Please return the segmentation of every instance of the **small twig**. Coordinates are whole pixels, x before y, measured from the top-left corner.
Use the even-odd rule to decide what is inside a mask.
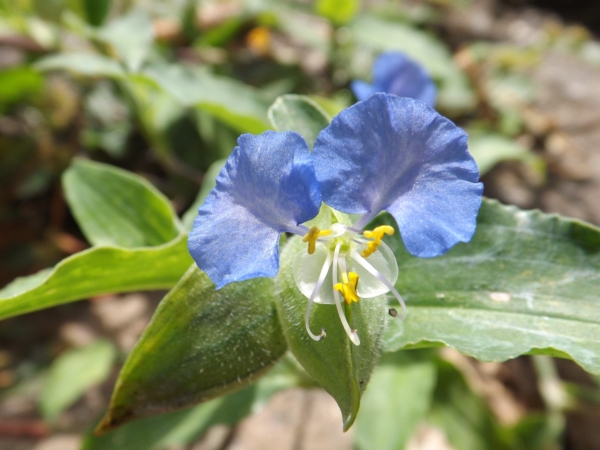
[[[306,427],[314,401],[310,390],[304,390],[304,396],[301,408],[300,420],[297,426],[295,435],[294,440],[293,450],[302,450],[302,444],[304,440],[304,436],[306,431]]]
[[[565,390],[557,372],[555,364],[551,357],[542,355],[533,355],[532,358],[538,377],[538,384],[541,396],[547,408],[548,422],[548,442],[549,446],[556,442],[564,431],[566,424],[564,411],[568,403],[568,398]]]
[[[14,34],[16,35],[12,35],[0,36],[0,45],[13,47],[24,51],[40,53],[45,53],[49,51],[49,50],[43,47],[37,42],[33,39],[27,36]]]
[[[223,441],[218,450],[227,450],[230,445],[234,440],[235,437],[237,433],[237,425],[232,427],[231,427],[226,437]]]
[[[45,422],[38,420],[7,421],[3,420],[0,424],[0,436],[19,436],[24,437],[39,438],[47,436],[50,432],[48,425]]]

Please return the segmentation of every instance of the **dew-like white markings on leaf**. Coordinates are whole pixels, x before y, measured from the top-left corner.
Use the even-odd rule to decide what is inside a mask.
[[[508,302],[511,300],[511,296],[509,293],[503,292],[492,292],[488,295],[492,301],[503,302]]]

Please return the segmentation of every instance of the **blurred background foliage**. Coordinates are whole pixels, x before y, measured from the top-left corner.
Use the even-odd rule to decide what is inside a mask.
[[[267,109],[280,94],[293,93],[309,96],[331,116],[355,101],[348,88],[351,79],[370,79],[372,60],[383,50],[400,50],[422,63],[440,88],[437,109],[468,130],[470,148],[480,167],[488,195],[525,208],[540,207],[600,223],[597,203],[598,169],[580,132],[600,129],[598,109],[584,103],[600,85],[599,11],[597,2],[534,1],[536,7],[559,8],[552,13],[532,8],[526,1],[500,2],[489,0],[296,0],[0,0],[0,287],[20,276],[34,273],[90,246],[66,204],[60,178],[77,155],[140,174],[166,196],[179,216],[203,198],[240,133],[258,133],[271,128]],[[275,392],[291,386],[315,387],[291,359],[284,358],[277,369],[252,387],[194,408],[132,423],[102,438],[93,438],[90,431],[105,408],[118,368],[146,324],[159,296],[152,293],[102,297],[1,322],[0,332],[0,449],[48,448],[54,438],[61,449],[233,448],[242,435],[248,448],[260,448],[260,439],[235,424],[250,412],[259,410]],[[309,434],[310,417],[324,400],[305,393],[296,409],[301,417],[290,421],[295,448],[314,448],[335,438],[335,448],[384,449],[424,448],[423,442],[437,442],[433,448],[479,449],[490,448],[598,448],[599,383],[569,362],[526,356],[505,364],[482,364],[450,351],[414,351],[386,356],[363,400],[363,411],[350,435]],[[552,114],[570,99],[548,90],[554,81],[544,82],[545,64],[568,85],[576,104],[575,125],[559,118],[573,115],[568,108]],[[571,208],[573,196],[559,197],[569,191],[582,194],[580,210]],[[184,226],[190,227],[190,215],[183,217]]]

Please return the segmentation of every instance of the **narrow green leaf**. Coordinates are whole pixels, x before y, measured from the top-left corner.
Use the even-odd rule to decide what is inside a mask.
[[[436,379],[436,366],[430,358],[423,357],[419,358],[409,352],[396,352],[398,353],[384,355],[381,362],[375,370],[370,383],[361,401],[361,408],[354,427],[355,437],[355,445],[357,450],[368,450],[372,449],[389,450],[403,449],[419,423],[429,410]]]
[[[540,158],[535,155],[531,150],[521,145],[514,140],[500,134],[492,133],[486,133],[473,131],[468,133],[469,137],[468,144],[470,152],[476,161],[482,175],[486,173],[494,167],[497,163],[508,160],[518,160],[536,163],[537,165],[541,164]]]
[[[163,449],[167,446],[180,446],[191,442],[202,435],[210,426],[218,424],[233,425],[250,413],[254,401],[256,386],[250,386],[235,393],[212,400],[192,408],[147,418],[128,423],[119,428],[101,436],[95,436],[91,433],[86,436],[82,446],[82,450],[156,450]]]
[[[92,25],[97,26],[101,25],[104,20],[108,14],[112,0],[83,0],[83,8],[87,22]]]
[[[63,176],[63,185],[70,208],[87,239],[94,245],[112,245],[129,248],[162,245],[174,239],[179,235],[178,220],[168,200],[146,180],[127,171],[108,165],[77,158]]]
[[[44,282],[54,270],[53,268],[46,268],[32,275],[23,277],[18,277],[0,290],[0,299],[4,299],[20,295],[23,293],[35,288]]]
[[[308,143],[310,148],[312,148],[317,136],[321,130],[329,125],[331,119],[327,114],[315,101],[308,97],[299,95],[288,94],[278,98],[269,109],[268,114],[271,125],[278,131],[285,131],[292,130],[297,132],[303,136]]]
[[[273,302],[272,279],[260,278],[231,284],[219,290],[214,290],[214,284],[194,264],[177,285],[162,301],[146,331],[127,360],[117,383],[109,411],[98,428],[98,432],[105,432],[131,420],[171,411],[193,405],[241,388],[266,372],[287,350]]]
[[[80,139],[83,146],[89,149],[102,149],[116,159],[123,158],[128,148],[128,139],[135,126],[131,117],[130,109],[122,97],[115,92],[111,83],[99,81],[87,95],[84,101],[84,121],[85,125]]]
[[[105,76],[129,82],[146,82],[155,83],[182,105],[197,108],[207,112],[229,126],[241,133],[249,132],[259,134],[270,128],[267,116],[268,105],[256,89],[230,78],[213,75],[209,73],[172,64],[165,67],[156,66],[145,69],[142,74],[128,75],[120,64],[113,60],[100,55],[85,53],[65,53],[46,57],[34,66],[40,70],[67,70],[83,76]]]
[[[52,419],[59,415],[62,411],[71,405],[89,388],[104,381],[110,373],[116,353],[113,345],[110,341],[102,340],[83,348],[69,350],[59,356],[54,362],[49,371],[47,380],[41,395],[40,404],[43,416],[47,419]]]
[[[151,49],[154,38],[154,34],[152,24],[149,16],[141,10],[134,10],[127,14],[111,21],[98,32],[97,37],[102,40],[111,44],[116,50],[121,60],[131,72],[137,72],[141,67]]]
[[[176,65],[171,65],[167,67],[154,67],[146,69],[145,74],[153,80],[183,105],[197,107],[209,113],[238,131],[258,134],[270,128],[267,116],[268,105],[263,100],[256,89],[230,78],[216,76],[206,72],[191,69]]]
[[[236,392],[203,403],[192,408],[133,421],[98,437],[93,436],[91,432],[85,438],[82,450],[157,450],[169,446],[179,446],[188,444],[200,438],[211,425],[220,424],[232,426],[248,415],[262,409],[273,395],[284,389],[299,385],[302,381],[299,377],[295,366],[290,367],[292,360],[284,357],[271,371],[255,383]]]
[[[396,286],[407,302],[408,316],[404,323],[390,322],[386,334],[386,349],[391,350],[407,347],[423,347],[444,344],[483,361],[503,361],[525,353],[537,353],[571,358],[588,371],[600,374],[600,229],[577,220],[504,206],[495,201],[485,200],[479,213],[477,230],[470,244],[458,244],[444,256],[431,259],[414,258],[406,253],[397,234],[388,240],[399,261],[400,275]],[[377,221],[397,226],[389,215],[380,215]]]
[[[326,113],[328,117],[334,117],[341,112],[344,108],[344,104],[340,103],[340,101],[326,97],[317,95],[311,95],[309,98],[319,105],[322,109]]]
[[[187,249],[187,236],[181,236],[164,246],[129,249],[110,247],[96,247],[79,253],[65,259],[52,269],[47,269],[30,277],[18,278],[0,291],[0,319],[38,310],[105,293],[144,290],[166,289],[175,285],[192,262]]]
[[[4,112],[6,107],[16,102],[31,98],[39,93],[42,89],[44,80],[41,74],[29,66],[18,66],[5,69],[0,73],[0,112]]]
[[[403,23],[382,20],[372,16],[362,16],[357,18],[348,26],[358,42],[369,46],[381,51],[390,50],[400,51],[422,64],[436,81],[439,81],[438,106],[448,111],[457,112],[473,108],[475,104],[475,98],[474,93],[466,76],[455,63],[450,52],[442,42],[432,35]]]
[[[336,25],[340,26],[346,24],[354,18],[360,9],[360,0],[318,0],[315,4],[315,9],[318,14],[330,20]]]
[[[161,160],[168,167],[172,162],[171,158],[176,152],[169,138],[169,131],[185,113],[185,108],[170,95],[161,88],[152,80],[143,75],[137,74],[130,74],[119,83],[127,93],[128,98],[134,103],[134,110],[145,136],[151,144],[153,150]]]
[[[361,395],[368,383],[372,372],[378,359],[384,325],[385,303],[383,296],[362,301],[345,308],[350,327],[357,330],[361,342],[359,346],[352,344],[341,324],[335,305],[324,305],[314,304],[311,311],[310,320],[311,329],[317,333],[325,327],[327,337],[317,342],[311,339],[305,328],[305,316],[308,300],[299,290],[295,282],[291,266],[295,255],[305,246],[300,237],[294,237],[288,241],[282,252],[279,272],[275,280],[281,295],[277,297],[278,311],[290,350],[304,368],[337,402],[342,414],[344,431],[349,429],[356,417],[359,408]]]
[[[277,28],[297,42],[304,46],[323,52],[330,52],[331,39],[327,34],[315,32],[315,20],[320,20],[313,15],[305,14],[298,14],[298,9],[291,6],[287,6],[282,2],[278,2],[277,7],[264,10],[270,14],[273,14],[277,24]]]
[[[37,70],[45,71],[66,70],[79,75],[90,76],[103,76],[117,78],[121,78],[125,76],[125,71],[119,63],[107,57],[98,54],[78,52],[60,53],[48,56],[39,60],[34,66]]]

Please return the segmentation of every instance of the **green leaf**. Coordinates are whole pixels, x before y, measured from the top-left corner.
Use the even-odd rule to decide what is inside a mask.
[[[270,372],[252,385],[234,393],[214,399],[192,408],[133,421],[126,424],[99,437],[95,437],[90,433],[85,439],[81,450],[147,450],[162,449],[167,446],[179,446],[188,444],[200,438],[211,425],[220,424],[232,426],[248,415],[262,409],[273,395],[283,389],[297,386],[301,383],[295,367],[290,367],[291,359],[284,357]]]
[[[329,118],[334,117],[338,114],[344,109],[344,105],[334,99],[317,95],[311,95],[309,98],[319,105],[327,115]]]
[[[54,362],[49,370],[48,377],[41,396],[40,405],[43,416],[47,419],[52,419],[59,415],[62,411],[71,405],[89,388],[104,381],[110,373],[116,354],[113,344],[109,341],[102,340],[83,348],[69,350],[60,355]]]
[[[368,450],[372,449],[385,450],[403,449],[419,423],[429,410],[436,381],[436,366],[430,358],[422,357],[415,357],[414,352],[396,352],[398,353],[384,355],[374,372],[370,383],[361,401],[361,408],[354,427],[355,437],[355,446],[357,450]]]
[[[44,81],[40,73],[27,66],[21,66],[7,69],[0,72],[0,112],[4,112],[6,107],[14,103],[31,97],[37,94],[42,88]]]
[[[386,350],[444,344],[483,361],[503,361],[525,353],[546,354],[571,358],[588,371],[600,374],[600,229],[577,220],[504,206],[495,201],[485,200],[479,213],[477,230],[471,242],[457,245],[442,257],[423,259],[411,256],[403,249],[398,233],[386,241],[397,255],[400,273],[396,286],[408,305],[408,315],[405,322],[391,321],[386,332]],[[376,221],[396,226],[395,221],[388,214],[380,216]]]
[[[112,0],[83,0],[83,8],[87,22],[92,25],[97,26],[101,25],[104,20],[108,14]]]
[[[204,175],[201,188],[194,202],[184,214],[182,220],[183,225],[186,230],[191,230],[195,219],[198,215],[198,209],[204,202],[210,192],[216,184],[216,178],[225,164],[226,160],[222,159],[215,162],[211,165]]]
[[[360,9],[360,0],[318,0],[315,4],[315,9],[318,14],[328,19],[336,25],[339,26],[346,24],[354,18]]]
[[[201,436],[210,426],[218,424],[233,425],[250,413],[256,393],[256,386],[250,386],[238,392],[206,402],[193,408],[183,410],[130,422],[117,429],[98,437],[88,434],[83,442],[82,450],[156,450],[163,449],[167,446],[180,446],[191,442]]]
[[[142,337],[129,357],[120,375],[111,402],[110,409],[97,430],[102,433],[131,420],[171,411],[193,405],[241,388],[266,372],[287,350],[273,302],[272,279],[260,278],[230,284],[218,291],[207,276],[194,265],[163,300]]]
[[[532,151],[516,142],[515,140],[499,134],[493,133],[473,132],[469,132],[469,137],[468,144],[470,152],[478,164],[479,170],[482,175],[486,173],[494,167],[498,162],[509,160],[518,160],[530,162],[536,162],[540,159]]]
[[[315,26],[321,26],[321,19],[309,14],[298,13],[298,8],[290,7],[286,7],[283,2],[278,2],[275,6],[267,9],[262,17],[266,16],[273,15],[277,29],[302,46],[326,53],[330,51],[331,43],[331,38],[325,33],[315,32]]]
[[[311,311],[310,320],[311,329],[317,332],[325,327],[327,337],[317,342],[310,338],[305,327],[305,316],[308,300],[299,290],[294,280],[292,265],[295,255],[306,246],[298,236],[288,241],[281,254],[280,269],[275,281],[281,294],[277,298],[278,312],[290,350],[310,376],[314,378],[336,401],[341,410],[344,430],[348,430],[354,421],[360,405],[360,398],[369,381],[372,372],[378,359],[384,325],[385,303],[383,296],[362,301],[345,308],[350,328],[358,330],[361,342],[359,346],[352,344],[341,324],[335,305],[326,305],[314,304]],[[326,207],[323,214],[331,214]]]
[[[129,108],[121,97],[117,95],[109,82],[101,82],[96,84],[86,97],[84,101],[84,120],[85,126],[80,137],[83,147],[90,149],[102,149],[115,158],[123,158],[127,149],[128,139],[134,127]]]
[[[132,249],[109,247],[97,247],[81,252],[63,260],[52,269],[47,269],[35,275],[17,279],[0,291],[0,319],[9,317],[107,293],[172,288],[185,272],[192,261],[187,249],[187,236],[183,235],[163,246]]]
[[[97,37],[105,42],[109,43],[116,49],[119,56],[129,70],[136,73],[141,67],[150,52],[154,38],[154,33],[151,21],[147,14],[140,10],[134,10],[128,14],[111,21],[98,32]]]
[[[35,66],[40,70],[67,70],[84,76],[106,76],[132,83],[139,88],[143,82],[156,84],[183,106],[195,107],[207,112],[239,132],[259,134],[270,128],[267,116],[268,105],[261,96],[259,91],[236,80],[173,64],[167,66],[146,68],[143,74],[126,74],[125,70],[115,61],[99,55],[84,53],[65,53],[44,58]]]
[[[438,108],[455,113],[471,109],[475,106],[475,97],[467,78],[453,60],[451,54],[445,45],[434,36],[403,23],[386,21],[370,16],[360,16],[348,26],[359,43],[368,45],[380,51],[389,50],[401,51],[424,66],[435,80],[439,81],[438,102]]]
[[[94,245],[111,245],[129,248],[162,245],[176,238],[180,234],[178,220],[169,202],[160,192],[144,179],[127,171],[108,165],[77,158],[63,176],[63,185],[70,208],[87,239]]]
[[[246,23],[242,16],[233,16],[208,28],[198,37],[194,43],[195,48],[206,46],[215,47],[226,47],[229,42],[237,36],[239,35],[241,29]]]
[[[259,134],[270,128],[267,117],[268,104],[260,97],[258,90],[232,79],[217,76],[209,73],[175,65],[170,65],[166,67],[154,67],[146,69],[146,75],[157,83],[183,105],[194,106],[208,112],[241,133],[246,132]]]
[[[321,130],[329,125],[331,119],[323,109],[313,100],[305,96],[289,94],[278,98],[269,109],[268,114],[271,125],[278,131],[286,131],[290,130],[295,131],[302,135],[308,143],[310,148],[312,148],[317,136]]]
[[[145,76],[137,74],[129,74],[120,84],[134,104],[134,111],[141,126],[141,130],[146,138],[152,144],[152,149],[167,167],[174,165],[172,157],[176,152],[168,137],[169,132],[185,113],[185,109],[169,94],[162,89],[152,80]]]
[[[115,78],[121,78],[125,76],[125,71],[119,63],[107,57],[98,54],[78,52],[72,52],[70,53],[60,53],[48,56],[39,60],[34,66],[37,70],[45,71],[66,70],[79,75],[90,76],[103,76]]]

